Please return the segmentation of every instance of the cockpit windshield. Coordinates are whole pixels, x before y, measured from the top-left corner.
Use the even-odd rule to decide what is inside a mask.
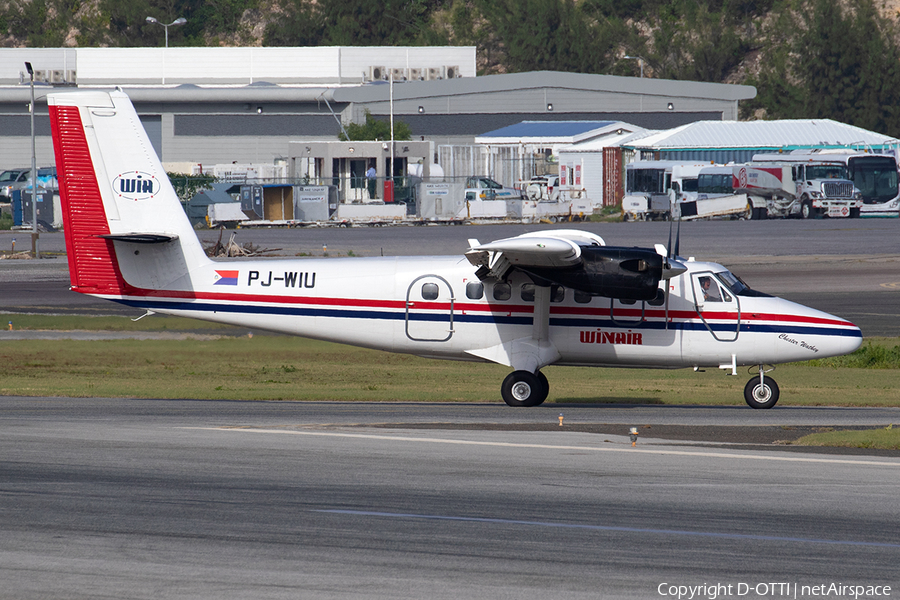
[[[716,272],[716,275],[734,294],[741,296],[770,297],[770,295],[752,289],[739,277],[728,271]]]

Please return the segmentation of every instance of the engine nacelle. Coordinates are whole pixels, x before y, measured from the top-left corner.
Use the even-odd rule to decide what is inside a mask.
[[[665,258],[653,250],[641,248],[582,246],[581,251],[582,262],[579,266],[569,269],[524,268],[523,270],[540,279],[593,295],[619,299],[638,300],[651,300],[657,297],[660,281],[662,277]]]

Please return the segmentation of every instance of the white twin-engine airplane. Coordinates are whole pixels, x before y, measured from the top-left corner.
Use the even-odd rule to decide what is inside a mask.
[[[537,406],[546,399],[550,386],[540,369],[549,365],[662,368],[712,367],[735,370],[749,364],[754,374],[745,387],[745,401],[753,408],[771,408],[779,398],[779,386],[765,374],[774,364],[846,354],[861,346],[861,331],[847,320],[752,290],[720,264],[683,259],[659,245],[655,249],[611,247],[593,233],[565,229],[533,233],[483,244],[471,239],[465,256],[213,261],[207,257],[125,92],[55,92],[47,95],[60,188],[72,289],[140,309],[433,358],[496,362],[514,369],[501,386],[503,401],[512,406]]]

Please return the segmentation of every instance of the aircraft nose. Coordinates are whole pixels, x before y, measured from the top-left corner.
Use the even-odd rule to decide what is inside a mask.
[[[827,356],[839,356],[849,354],[857,350],[862,345],[862,334],[860,329],[853,324],[837,317],[831,317],[836,320],[842,322],[842,326],[835,328],[834,333],[828,336],[827,349],[825,349]]]

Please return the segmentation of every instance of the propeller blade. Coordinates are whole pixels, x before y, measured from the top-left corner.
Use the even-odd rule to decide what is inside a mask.
[[[669,222],[670,223],[667,247],[667,258],[674,258],[673,252],[672,241],[672,218],[675,216],[671,214]]]
[[[665,327],[667,331],[669,328],[669,297],[670,293],[671,285],[668,281],[666,281],[665,304],[665,322],[666,324]]]
[[[678,257],[680,254],[680,226],[681,220],[679,217],[676,232],[676,237],[673,256]]]

